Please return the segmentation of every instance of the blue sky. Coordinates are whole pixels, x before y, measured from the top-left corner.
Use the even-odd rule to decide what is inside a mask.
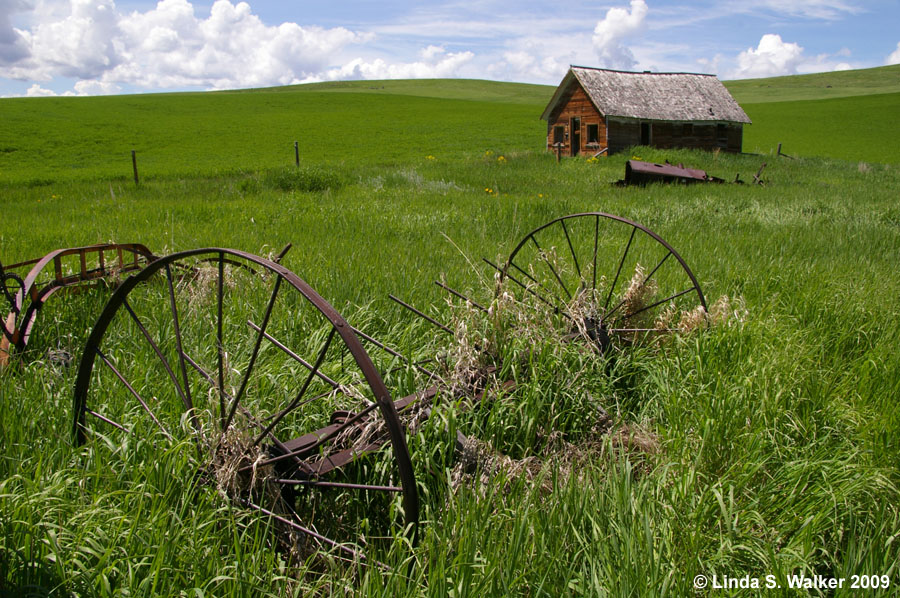
[[[483,0],[418,2],[293,1],[175,0],[0,0],[0,96],[77,95],[242,88],[331,80],[442,77],[461,77],[558,84],[570,64],[632,70],[710,72],[725,80],[900,64],[900,0],[633,0],[548,2]]]

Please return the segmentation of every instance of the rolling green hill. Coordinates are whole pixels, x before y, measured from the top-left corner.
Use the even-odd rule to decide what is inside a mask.
[[[814,100],[900,92],[900,64],[874,68],[790,76],[728,81],[723,82],[739,103],[748,104],[805,100]]]
[[[416,157],[457,157],[490,151],[505,152],[542,152],[545,128],[538,117],[552,93],[553,87],[474,80],[416,80],[335,82],[242,91],[77,98],[0,98],[3,126],[0,136],[0,183],[31,184],[61,180],[126,179],[131,176],[130,150],[137,150],[141,178],[183,176],[264,169],[293,163],[293,141],[298,141],[303,162],[323,164],[350,162],[389,165]],[[744,151],[768,153],[780,142],[789,154],[891,163],[900,162],[900,136],[897,112],[900,107],[900,66],[857,71],[731,82],[727,84],[755,123],[745,131]]]

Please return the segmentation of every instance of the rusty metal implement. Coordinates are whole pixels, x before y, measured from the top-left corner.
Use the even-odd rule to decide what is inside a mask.
[[[415,540],[419,522],[419,494],[402,417],[421,406],[424,417],[446,386],[429,360],[413,361],[386,343],[353,326],[306,282],[276,261],[233,249],[208,248],[181,252],[156,259],[126,279],[113,294],[87,339],[75,383],[73,433],[78,444],[86,443],[98,432],[133,438],[134,451],[185,442],[196,447],[200,471],[243,504],[266,515],[305,538],[311,546],[357,562],[367,562],[367,546],[400,525]],[[674,330],[661,322],[688,306],[707,306],[700,285],[684,259],[661,236],[631,220],[599,211],[558,217],[526,234],[501,266],[485,260],[498,273],[498,294],[505,288],[550,310],[568,329],[584,331],[601,352],[633,342],[638,337]],[[389,388],[413,371],[423,388],[394,400]],[[392,299],[445,334],[453,335],[452,328],[391,294]],[[436,284],[480,313],[490,310],[443,282]],[[496,385],[500,392],[516,392],[514,382]],[[489,391],[472,388],[476,405]],[[370,354],[364,344],[378,348]]]
[[[0,265],[0,283],[9,308],[7,315],[0,323],[2,334],[0,341],[0,366],[7,365],[13,352],[23,352],[27,346],[38,312],[50,297],[60,291],[76,289],[138,270],[156,258],[146,246],[137,243],[123,244],[111,243],[55,250],[42,257],[6,266]]]

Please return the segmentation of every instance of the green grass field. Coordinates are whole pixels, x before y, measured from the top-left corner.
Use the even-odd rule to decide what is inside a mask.
[[[544,322],[472,324],[473,338],[487,340],[518,389],[470,412],[445,396],[410,441],[422,499],[423,522],[415,548],[398,536],[371,549],[391,570],[348,565],[332,557],[299,558],[280,548],[270,520],[231,502],[209,484],[198,484],[191,443],[139,442],[111,432],[78,450],[71,443],[72,397],[76,366],[54,365],[47,351],[65,350],[78,358],[108,291],[52,298],[38,318],[30,351],[0,376],[0,595],[92,595],[689,596],[695,576],[775,578],[781,590],[709,590],[724,595],[859,595],[848,587],[854,574],[885,576],[890,585],[866,594],[893,596],[900,581],[900,417],[896,404],[900,391],[900,278],[896,270],[900,240],[900,150],[879,122],[894,113],[889,68],[874,94],[831,99],[776,96],[789,101],[769,102],[755,89],[744,149],[766,156],[641,149],[599,160],[556,159],[543,152],[542,88],[477,82],[367,82],[245,92],[73,99],[0,100],[5,125],[0,143],[0,257],[6,265],[59,247],[110,241],[143,242],[159,254],[205,246],[231,247],[265,255],[294,243],[284,262],[355,324],[417,357],[449,342],[387,299],[392,292],[448,322],[461,316],[432,281],[439,277],[487,303],[492,273],[478,258],[504,259],[528,231],[559,215],[596,209],[633,219],[661,234],[690,264],[710,303],[728,295],[740,316],[664,344],[625,350],[607,363],[573,343],[557,343]],[[615,187],[629,157],[684,163],[728,180],[750,177],[764,160],[766,185]],[[479,437],[515,462],[453,481],[453,429]],[[819,117],[853,109],[860,119],[850,138],[822,139],[814,127]],[[790,590],[790,574],[846,578],[843,591]],[[395,397],[424,382],[406,370],[387,379]],[[131,182],[130,149],[137,149],[143,183]],[[610,413],[611,430],[597,429],[598,408]],[[293,140],[300,140],[302,167],[293,168]],[[366,504],[354,498],[342,506],[357,514]],[[771,156],[778,141],[795,160]],[[150,362],[133,356],[135,372]],[[273,385],[288,375],[273,369]]]

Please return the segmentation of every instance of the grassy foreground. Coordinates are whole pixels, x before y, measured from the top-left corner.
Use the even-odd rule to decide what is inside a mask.
[[[816,591],[788,589],[791,574],[847,578],[845,589],[821,595],[853,595],[851,575],[886,575],[891,586],[873,593],[893,596],[900,581],[900,416],[895,402],[900,393],[900,278],[896,271],[900,234],[900,175],[894,166],[841,161],[635,150],[645,160],[683,162],[726,179],[750,176],[765,159],[768,185],[614,188],[627,156],[559,163],[533,148],[543,123],[520,116],[498,123],[496,136],[474,145],[464,121],[484,124],[500,117],[483,104],[459,100],[458,120],[443,120],[455,104],[423,97],[421,125],[429,112],[445,143],[432,143],[414,126],[378,139],[379,152],[335,145],[296,169],[279,169],[274,155],[250,156],[242,168],[166,157],[138,188],[106,161],[69,176],[60,154],[49,154],[51,175],[34,165],[3,179],[2,258],[7,264],[57,247],[110,240],[144,242],[157,252],[222,245],[265,254],[293,241],[286,263],[348,317],[413,353],[434,337],[385,298],[389,291],[450,318],[434,277],[484,298],[488,291],[464,256],[504,257],[525,233],[556,215],[598,209],[640,221],[666,238],[692,266],[711,302],[723,295],[741,299],[746,312],[705,332],[619,356],[610,368],[575,351],[511,341],[503,349],[522,385],[468,420],[444,405],[443,416],[518,460],[528,459],[534,479],[502,468],[485,477],[451,484],[445,427],[426,428],[411,439],[414,459],[431,473],[421,476],[426,521],[414,549],[398,538],[379,557],[393,569],[355,568],[327,558],[299,562],[277,548],[270,521],[232,505],[211,487],[195,484],[190,444],[157,449],[108,441],[87,449],[73,449],[70,438],[73,368],[54,365],[46,352],[61,349],[77,356],[105,299],[102,292],[52,299],[40,317],[26,367],[0,372],[0,594],[93,595],[687,596],[696,575],[775,577],[781,590],[708,590],[714,595],[807,595]],[[613,416],[608,434],[591,429],[599,407]],[[309,92],[324,123],[334,103]],[[177,138],[169,124],[155,133],[159,147]],[[242,144],[237,135],[221,139],[226,148]],[[548,437],[555,428],[566,431],[554,444]],[[210,122],[192,124],[198,137]],[[371,100],[343,93],[365,107]]]

